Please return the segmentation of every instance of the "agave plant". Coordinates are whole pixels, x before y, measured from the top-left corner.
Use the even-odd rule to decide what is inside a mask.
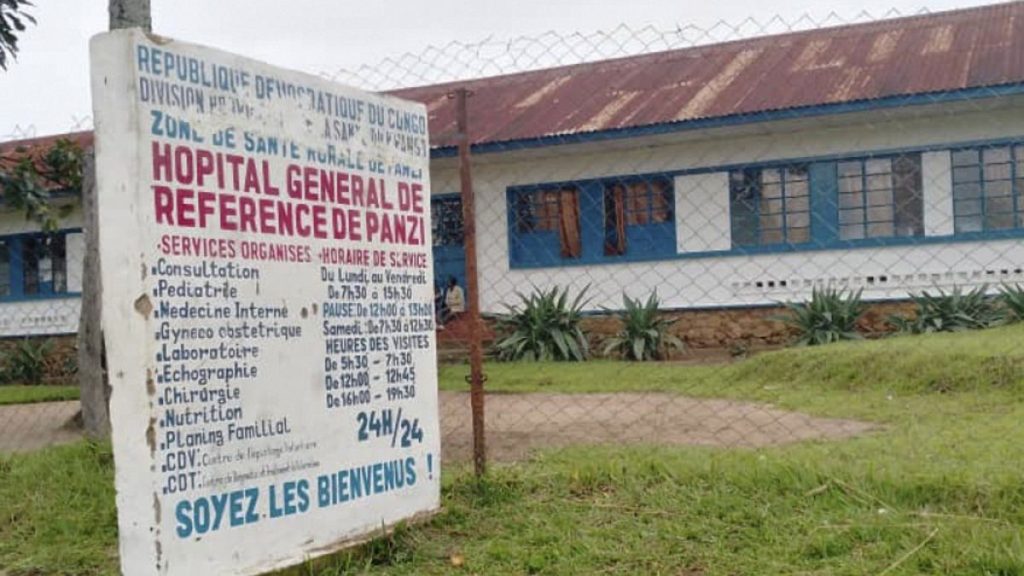
[[[655,290],[645,302],[639,299],[633,299],[623,293],[623,310],[617,313],[623,325],[622,331],[605,342],[604,355],[615,353],[626,359],[636,361],[658,360],[665,359],[671,349],[681,349],[684,342],[667,330],[678,320],[664,317],[660,312],[658,296]]]
[[[508,306],[509,312],[498,317],[497,324],[500,336],[493,347],[499,360],[533,360],[584,361],[589,355],[589,344],[579,325],[586,302],[585,295],[588,288],[584,288],[575,298],[570,298],[569,288],[562,290],[556,287],[548,291],[537,289],[529,296],[518,294],[521,303],[517,306]]]
[[[794,344],[809,346],[827,344],[844,340],[860,339],[856,324],[865,310],[861,298],[862,291],[849,292],[845,289],[839,290],[832,288],[814,288],[809,301],[784,304],[790,314],[782,316],[781,320],[797,331],[798,337]]]
[[[38,385],[43,383],[46,371],[46,366],[53,344],[48,340],[35,341],[29,338],[25,338],[18,343],[7,357],[4,373],[4,378],[13,383],[28,385]]]
[[[1012,322],[1017,322],[1024,321],[1024,289],[1018,283],[1011,286],[1005,285],[1001,287],[998,299],[1002,305],[1007,321]]]
[[[1002,322],[1005,315],[997,305],[996,300],[987,294],[987,285],[983,285],[965,293],[960,287],[955,287],[948,293],[941,289],[935,294],[924,292],[918,295],[910,295],[916,307],[913,318],[892,317],[889,322],[899,330],[915,334],[939,332],[953,332],[986,328]]]

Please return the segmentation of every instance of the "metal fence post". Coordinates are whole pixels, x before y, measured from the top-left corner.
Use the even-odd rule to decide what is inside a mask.
[[[468,316],[469,324],[470,394],[472,417],[474,470],[479,477],[486,473],[486,454],[485,445],[482,331],[480,315],[474,196],[471,171],[470,142],[468,131],[468,103],[469,91],[463,88],[455,91],[454,95],[456,102],[460,175],[466,269]]]

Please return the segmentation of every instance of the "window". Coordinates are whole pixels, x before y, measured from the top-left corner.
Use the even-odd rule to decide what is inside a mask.
[[[810,212],[808,168],[804,164],[779,168],[763,168],[735,170],[730,173],[730,213],[733,247],[767,246],[785,244],[802,244],[810,241]]]
[[[603,192],[604,218],[604,254],[610,256],[627,254],[631,236],[638,241],[650,240],[652,236],[660,236],[658,230],[666,224],[674,224],[672,209],[672,183],[666,179],[657,178],[643,181],[605,184]]]
[[[579,258],[582,252],[580,224],[579,189],[573,185],[564,187],[518,192],[514,202],[514,228],[520,240],[531,235],[554,235],[558,237],[559,254],[562,259]]]
[[[68,293],[67,262],[67,233],[55,233],[53,234],[29,234],[9,236],[0,240],[0,299],[18,299]]]
[[[923,235],[923,202],[920,154],[910,154],[891,158],[875,158],[838,162],[838,215],[840,240],[854,240],[868,238],[912,237]]]
[[[1024,227],[1024,208],[1021,197],[1024,192],[1024,145],[1019,145],[957,150],[952,152],[952,166],[955,233],[963,233],[1002,230]]]
[[[9,248],[9,243],[5,240],[0,240],[0,298],[11,296],[11,272]]]
[[[464,246],[464,232],[462,203],[460,197],[444,197],[431,199],[431,213],[433,246]]]
[[[38,294],[62,293],[67,291],[66,272],[66,247],[64,235],[27,236],[21,240],[22,263],[23,267],[24,295]]]

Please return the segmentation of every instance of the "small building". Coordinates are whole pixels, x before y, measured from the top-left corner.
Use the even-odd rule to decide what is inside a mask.
[[[1005,4],[784,34],[454,83],[399,90],[394,94],[426,103],[431,119],[434,263],[439,280],[454,277],[466,284],[453,89],[468,88],[482,310],[494,314],[534,287],[588,288],[591,310],[620,307],[622,292],[641,298],[656,289],[665,307],[683,311],[714,329],[692,339],[712,345],[725,342],[710,332],[769,340],[779,337],[764,327],[767,307],[807,297],[818,285],[859,290],[872,302],[900,301],[918,290],[1024,282],[1024,2]],[[81,240],[73,217],[49,260],[36,254],[38,239],[20,216],[3,218],[6,291],[0,299],[0,335],[28,331],[34,320],[20,320],[37,298],[57,299],[73,317]],[[74,324],[53,320],[44,330],[72,330]]]
[[[43,233],[38,224],[21,211],[16,211],[5,205],[0,216],[0,337],[74,334],[78,331],[84,248],[84,239],[80,204],[69,198],[66,203],[69,213],[60,219],[60,228],[52,233]],[[51,148],[58,139],[69,139],[85,149],[92,146],[92,135],[88,131],[63,135],[0,143],[0,169],[8,170],[23,158],[36,158]],[[52,192],[59,197],[60,189]]]
[[[622,292],[642,298],[656,288],[664,306],[688,312],[691,341],[715,346],[753,334],[756,340],[779,341],[786,336],[765,319],[778,313],[778,302],[806,299],[816,285],[862,290],[865,300],[897,302],[919,291],[1024,282],[1024,3],[1020,2],[785,34],[396,92],[428,104],[434,158],[432,166],[438,270],[458,275],[459,235],[448,231],[458,212],[458,177],[453,89],[468,87],[482,310],[501,313],[517,292],[554,285],[589,291],[591,309],[620,308]],[[868,315],[873,328],[880,328],[893,307],[882,305]]]

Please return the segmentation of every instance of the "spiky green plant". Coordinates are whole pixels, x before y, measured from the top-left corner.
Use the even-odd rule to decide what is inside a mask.
[[[1024,289],[1018,284],[1011,285],[1003,285],[1000,289],[1000,293],[998,299],[1002,307],[1007,322],[1017,322],[1024,321]]]
[[[960,287],[956,286],[949,293],[939,288],[935,295],[925,291],[918,295],[910,294],[915,306],[914,315],[909,318],[896,316],[890,318],[890,323],[902,332],[915,334],[941,332],[955,332],[987,328],[1001,323],[1006,316],[995,299],[987,294],[988,286],[983,285],[965,293]]]
[[[645,302],[640,299],[633,299],[623,293],[623,310],[616,313],[623,325],[622,330],[605,343],[604,355],[616,354],[625,359],[636,361],[659,360],[666,359],[672,349],[682,349],[683,341],[667,331],[678,319],[667,318],[661,314],[659,301],[655,290],[650,295]]]
[[[26,385],[38,385],[43,383],[46,370],[46,366],[53,344],[48,340],[34,340],[30,338],[25,338],[18,343],[6,358],[6,365],[4,369],[4,378],[11,382]]]
[[[862,337],[857,331],[857,322],[865,310],[861,298],[862,290],[853,291],[841,290],[830,288],[813,288],[810,301],[784,303],[789,313],[779,318],[799,334],[793,344],[801,346],[823,345],[844,340],[854,340]]]
[[[537,289],[529,295],[518,294],[521,303],[517,306],[507,306],[509,312],[497,317],[497,327],[500,335],[493,347],[497,358],[504,361],[525,360],[583,361],[589,357],[589,344],[580,326],[588,286],[572,299],[568,288],[563,290],[555,287],[547,291]]]

